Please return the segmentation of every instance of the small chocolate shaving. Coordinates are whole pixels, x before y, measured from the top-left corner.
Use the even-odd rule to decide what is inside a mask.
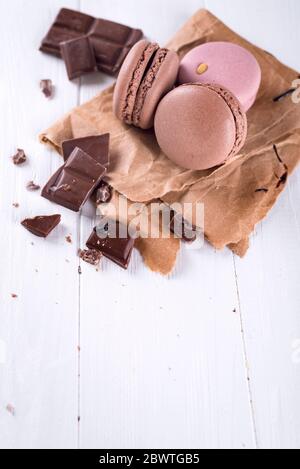
[[[15,208],[19,208],[20,207],[19,203],[13,203],[13,207]]]
[[[265,188],[261,188],[259,189],[258,189],[254,192],[256,193],[265,192],[263,193],[268,193],[269,190]]]
[[[298,88],[292,88],[284,92],[278,96],[273,99],[274,102],[278,102],[284,99],[284,98],[289,96],[294,93],[297,89]],[[300,79],[300,76],[298,76],[298,79]]]
[[[29,191],[36,191],[40,190],[40,186],[36,184],[32,181],[29,181],[26,186],[26,189]]]
[[[49,99],[50,98],[53,96],[53,92],[54,88],[53,85],[52,80],[48,79],[44,79],[40,81],[40,88],[45,97]]]
[[[296,91],[296,88],[292,88],[290,89],[273,99],[274,102],[278,102],[282,100],[286,97],[291,95],[292,94]]]
[[[102,253],[98,251],[93,249],[88,249],[90,250],[79,250],[78,253],[79,257],[85,262],[90,264],[94,266],[98,266],[100,262],[102,257]]]
[[[72,239],[70,235],[69,235],[65,237],[67,243],[72,244]]]
[[[11,297],[14,299],[18,298],[18,295],[17,295],[13,293],[12,292]]]
[[[25,163],[27,159],[25,152],[21,149],[17,149],[17,153],[12,157],[13,163],[16,165],[21,165]]]
[[[278,183],[276,187],[278,189],[281,185],[285,185],[288,179],[288,172],[285,172],[279,179]]]

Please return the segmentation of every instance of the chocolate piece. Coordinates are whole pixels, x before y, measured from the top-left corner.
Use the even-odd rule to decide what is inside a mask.
[[[26,189],[29,191],[36,191],[40,190],[40,186],[36,184],[32,181],[29,181],[26,186]]]
[[[51,98],[53,94],[53,85],[51,80],[49,79],[44,79],[40,81],[40,87],[42,92],[45,96],[47,98]]]
[[[100,262],[102,257],[102,253],[101,252],[94,249],[90,249],[88,250],[79,250],[78,253],[79,257],[85,262],[90,264],[94,266],[98,266]]]
[[[128,27],[117,23],[102,19],[97,19],[79,12],[63,8],[59,13],[48,33],[42,42],[40,50],[47,53],[53,54],[59,57],[61,56],[60,43],[85,36],[89,36],[93,46],[98,69],[112,75],[116,74],[119,70],[123,62],[131,47],[142,38],[143,34],[141,30]]]
[[[76,147],[64,165],[54,174],[45,187],[42,192],[42,196],[49,200],[65,207],[73,211],[78,212],[82,207],[93,192],[98,186],[107,169],[97,162],[90,156],[79,148]]]
[[[61,44],[61,53],[65,63],[69,79],[72,80],[80,77],[85,74],[96,71],[97,69],[96,61],[93,48],[87,36],[84,36],[65,42]]]
[[[33,234],[39,237],[46,238],[61,221],[61,216],[56,214],[51,216],[39,216],[32,219],[25,219],[21,224],[29,231]]]
[[[197,230],[195,226],[194,226],[182,217],[182,215],[171,212],[171,218],[170,229],[176,236],[176,237],[181,239],[186,242],[190,243],[196,241],[197,237]]]
[[[65,162],[77,146],[79,148],[93,158],[102,165],[107,167],[109,164],[109,146],[110,134],[105,134],[100,136],[92,136],[81,138],[64,141],[62,144],[63,155]]]
[[[108,184],[106,182],[102,181],[99,188],[97,189],[96,194],[96,204],[99,205],[103,203],[107,203],[111,201],[113,192],[113,188]]]
[[[97,228],[95,228],[89,239],[86,244],[89,249],[94,249],[101,252],[104,256],[112,261],[124,269],[127,269],[130,261],[135,242],[128,234],[125,238],[120,237],[120,229],[121,225],[116,221],[116,234],[109,231],[109,227],[107,227],[107,237],[105,238],[99,237],[97,234]]]
[[[21,165],[25,163],[27,159],[27,158],[25,154],[24,150],[20,149],[18,149],[16,154],[12,157],[13,163],[16,165]]]

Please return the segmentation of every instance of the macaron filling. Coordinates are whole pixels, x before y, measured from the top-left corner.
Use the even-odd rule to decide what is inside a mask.
[[[159,48],[158,44],[150,43],[145,49],[143,53],[138,61],[133,73],[132,78],[128,86],[124,107],[122,111],[122,119],[128,124],[132,124],[132,119],[133,111],[135,104],[136,98],[139,88],[139,86],[143,79],[145,74],[145,70],[148,70],[147,65],[152,62],[154,56]]]
[[[168,50],[162,48],[157,51],[153,58],[152,63],[150,63],[149,68],[145,72],[144,77],[138,91],[135,104],[133,111],[132,118],[133,123],[135,126],[139,126],[141,113],[144,105],[147,94],[152,87],[158,73],[168,53]]]

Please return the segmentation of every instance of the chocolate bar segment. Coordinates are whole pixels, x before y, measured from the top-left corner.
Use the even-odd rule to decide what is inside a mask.
[[[61,44],[61,53],[65,63],[69,79],[72,80],[81,77],[82,75],[96,71],[97,69],[96,61],[93,48],[87,36],[84,36],[65,42]]]
[[[142,38],[143,34],[141,30],[128,27],[117,23],[102,19],[97,19],[85,14],[64,8],[60,12],[42,43],[40,50],[47,53],[53,54],[59,57],[61,56],[60,44],[64,42],[85,36],[89,36],[93,47],[98,70],[114,75],[118,72],[125,58],[132,46]]]
[[[116,233],[111,233],[108,227],[107,235],[106,238],[98,236],[96,227],[94,230],[86,244],[89,249],[94,249],[100,251],[104,256],[118,265],[124,269],[128,268],[135,242],[127,233],[127,237],[120,237],[121,225],[116,221]]]
[[[59,57],[61,56],[60,45],[61,43],[86,35],[94,22],[94,18],[88,15],[68,9],[62,8],[58,14],[46,37],[43,40],[40,49],[43,52],[53,54]]]
[[[32,219],[27,219],[23,220],[21,224],[30,232],[36,236],[40,237],[45,238],[49,235],[60,222],[62,217],[58,214],[50,216],[38,216]]]
[[[97,162],[106,167],[109,165],[109,150],[110,134],[105,134],[98,136],[92,136],[81,138],[64,141],[62,144],[63,155],[65,162],[77,146],[79,148],[83,151],[96,160]]]
[[[78,212],[82,207],[90,196],[99,185],[103,176],[106,172],[106,168],[96,161],[90,156],[79,148],[75,148],[63,167],[59,169],[49,181],[42,192],[42,196],[49,200],[65,207],[73,211]]]

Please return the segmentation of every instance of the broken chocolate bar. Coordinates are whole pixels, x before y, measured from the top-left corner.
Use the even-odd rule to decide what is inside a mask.
[[[95,56],[98,69],[112,75],[116,74],[119,70],[125,58],[132,46],[142,38],[143,34],[141,30],[128,27],[117,23],[102,19],[95,19],[94,17],[75,11],[64,8],[59,12],[57,17],[43,41],[40,50],[47,53],[53,54],[59,57],[61,56],[60,43],[85,36],[89,36],[94,49]]]
[[[26,155],[23,149],[18,149],[16,154],[12,157],[13,163],[16,165],[21,165],[25,163],[27,159]]]
[[[94,266],[98,266],[100,262],[102,257],[102,253],[101,252],[94,249],[90,249],[88,250],[79,250],[78,253],[79,257],[85,262],[90,264]]]
[[[106,172],[105,168],[93,158],[79,148],[76,147],[64,165],[54,174],[45,187],[42,192],[42,196],[49,200],[65,207],[73,211],[78,212],[82,207],[100,183],[103,176]]]
[[[94,249],[101,252],[104,256],[118,265],[124,269],[128,268],[135,242],[135,240],[129,236],[129,234],[125,237],[120,236],[122,229],[120,229],[121,225],[116,221],[116,233],[111,233],[109,227],[107,229],[107,234],[105,238],[101,234],[101,238],[97,233],[97,228],[94,229],[89,239],[86,244],[89,249]]]
[[[96,71],[97,69],[96,61],[93,48],[88,37],[87,36],[83,36],[78,38],[65,42],[61,44],[61,53],[65,63],[69,79],[72,80],[81,77],[82,75]]]
[[[79,148],[83,151],[96,160],[97,162],[106,167],[109,165],[109,148],[110,134],[105,134],[98,136],[92,136],[81,138],[64,141],[62,144],[63,155],[65,162],[77,146]]]
[[[113,188],[108,184],[106,182],[102,181],[99,188],[97,189],[96,194],[96,204],[99,205],[104,203],[108,203],[111,201],[113,193]]]
[[[20,223],[27,229],[27,230],[36,236],[40,237],[45,238],[49,235],[60,222],[61,220],[61,216],[57,214],[56,215],[46,216],[38,216],[32,219],[26,219]]]

